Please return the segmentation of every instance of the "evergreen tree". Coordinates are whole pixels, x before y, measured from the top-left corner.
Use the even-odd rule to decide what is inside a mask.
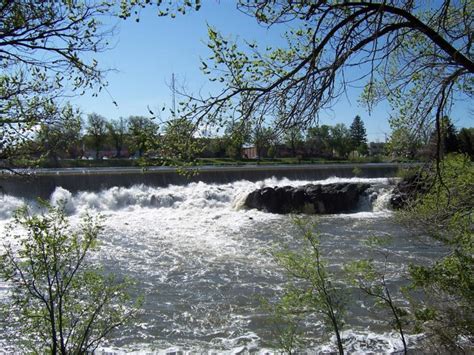
[[[358,151],[362,155],[366,155],[368,152],[367,139],[366,130],[363,122],[359,115],[356,115],[350,127],[350,133],[352,149]]]
[[[464,153],[470,156],[471,159],[474,160],[474,128],[462,128],[459,132],[457,138],[458,136],[459,148],[460,152]]]
[[[364,124],[360,116],[358,114],[354,119],[350,127],[350,134],[353,146],[356,148],[362,145],[367,144],[367,139],[366,130],[364,126]]]
[[[448,116],[444,116],[441,120],[440,125],[440,140],[438,143],[438,134],[436,130],[434,130],[431,137],[430,146],[431,151],[434,155],[437,150],[437,146],[439,142],[440,146],[440,151],[441,155],[451,153],[458,152],[459,148],[459,144],[457,131],[451,120]]]
[[[449,117],[445,116],[442,121],[442,145],[443,143],[445,153],[450,153],[457,152],[459,148],[459,143],[457,135],[457,132],[455,127],[449,118]]]

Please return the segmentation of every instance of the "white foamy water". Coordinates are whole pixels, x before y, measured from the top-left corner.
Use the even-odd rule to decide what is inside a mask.
[[[392,249],[396,252],[388,264],[389,277],[395,285],[403,280],[403,264],[414,258],[421,260],[429,259],[431,250],[415,250],[412,239],[391,222],[387,204],[391,189],[388,179],[332,178],[320,181],[304,181],[268,179],[259,182],[239,181],[227,184],[192,183],[182,186],[155,187],[139,185],[128,188],[116,187],[98,192],[84,192],[72,193],[58,186],[50,198],[51,204],[63,204],[74,222],[85,212],[99,213],[104,216],[105,229],[101,239],[101,250],[92,256],[107,269],[136,280],[136,287],[144,297],[144,311],[133,328],[115,335],[102,350],[106,352],[134,351],[138,353],[167,353],[175,351],[190,353],[214,351],[220,353],[264,353],[271,348],[272,330],[265,320],[268,316],[259,307],[259,297],[274,299],[287,281],[286,276],[269,255],[268,250],[285,244],[295,247],[301,242],[291,216],[271,214],[243,208],[243,202],[249,191],[266,186],[300,186],[309,183],[362,182],[371,184],[372,188],[361,203],[359,212],[351,214],[307,217],[318,223],[324,255],[330,265],[336,269],[348,261],[366,256],[367,250],[364,241],[373,235],[390,234],[397,238]],[[385,323],[384,317],[371,318],[352,308],[349,313],[355,321],[344,334],[348,348],[355,352],[374,351],[393,351],[401,348],[399,340]],[[7,224],[13,211],[27,201],[4,195],[0,212],[0,226]],[[314,352],[333,349],[334,342],[324,340]],[[322,336],[322,326],[315,324],[314,331]]]
[[[0,220],[5,220],[11,218],[14,212],[14,211],[18,209],[24,205],[26,201],[22,199],[7,195],[4,195],[0,196]]]
[[[140,185],[129,187],[115,187],[98,192],[83,191],[73,194],[69,191],[61,187],[57,187],[50,197],[50,203],[55,206],[62,205],[69,215],[79,215],[84,212],[93,211],[102,213],[115,212],[132,212],[147,208],[160,211],[160,217],[174,217],[178,214],[184,213],[187,217],[201,219],[201,214],[214,213],[216,219],[229,212],[239,210],[246,214],[242,207],[248,192],[267,186],[301,186],[309,183],[320,184],[326,184],[342,182],[359,182],[370,183],[375,187],[361,203],[362,218],[370,217],[370,213],[376,213],[375,216],[380,216],[389,212],[387,205],[391,189],[388,184],[392,179],[382,178],[365,179],[361,178],[341,178],[333,177],[328,179],[316,181],[279,179],[272,178],[257,182],[241,181],[225,184],[191,183],[185,186],[171,185],[165,188]],[[0,199],[0,223],[4,222],[10,218],[14,211],[26,203],[31,206],[36,206],[35,201],[29,201],[4,194]],[[357,218],[357,214],[347,214],[348,218]],[[266,213],[262,215],[266,218],[272,218],[272,216]]]

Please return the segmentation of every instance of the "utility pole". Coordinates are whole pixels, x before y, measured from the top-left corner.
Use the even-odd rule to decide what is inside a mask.
[[[172,73],[172,84],[171,82],[172,88],[172,107],[173,112],[172,114],[174,119],[176,116],[176,103],[175,86],[175,75],[176,74]]]

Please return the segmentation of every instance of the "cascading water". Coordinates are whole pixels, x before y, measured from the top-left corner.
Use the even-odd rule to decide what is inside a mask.
[[[389,248],[393,253],[387,265],[387,277],[394,291],[403,282],[404,266],[411,260],[428,262],[436,251],[402,229],[391,220],[391,213],[387,206],[391,188],[389,179],[330,178],[322,181],[305,181],[268,179],[258,182],[241,181],[225,184],[192,183],[184,186],[170,186],[162,188],[139,185],[128,188],[116,187],[97,192],[79,192],[73,194],[59,186],[50,197],[51,204],[63,204],[73,221],[86,211],[97,211],[105,217],[105,227],[101,240],[101,249],[92,258],[112,271],[136,279],[138,292],[144,296],[143,312],[133,328],[116,332],[104,349],[115,351],[132,349],[147,352],[183,351],[200,352],[262,352],[272,346],[273,330],[265,313],[260,306],[259,297],[276,299],[287,279],[267,251],[282,245],[297,246],[301,242],[291,216],[271,214],[242,208],[246,194],[264,186],[303,185],[308,183],[363,182],[372,184],[371,190],[362,198],[358,213],[307,217],[317,222],[324,257],[337,274],[345,262],[367,257],[367,248],[364,243],[370,236],[390,234],[394,240]],[[355,352],[374,351],[390,352],[401,349],[401,341],[385,322],[386,317],[367,310],[364,300],[360,297],[348,305],[347,325],[343,334],[346,350]],[[317,320],[309,326],[316,337],[308,346],[311,352],[335,350],[333,340],[324,337],[321,323]],[[10,196],[2,196],[0,207],[0,228],[4,229],[14,210],[26,201]],[[7,297],[7,284],[0,286],[3,297]],[[0,347],[8,346],[2,335],[0,330]],[[408,337],[412,344],[416,337]]]

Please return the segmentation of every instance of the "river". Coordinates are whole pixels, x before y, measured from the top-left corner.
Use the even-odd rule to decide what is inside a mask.
[[[70,191],[58,186],[50,196],[51,203],[65,202],[66,211],[76,222],[84,211],[98,212],[104,216],[105,228],[100,238],[101,248],[92,258],[116,274],[129,276],[136,281],[137,292],[144,296],[143,311],[133,327],[116,332],[101,349],[105,352],[134,351],[138,353],[265,353],[273,350],[274,330],[260,304],[260,297],[276,300],[287,280],[285,273],[275,262],[269,252],[285,245],[297,249],[302,239],[292,221],[293,216],[272,214],[243,208],[243,200],[248,193],[263,186],[300,186],[308,183],[365,182],[372,184],[371,192],[363,198],[357,211],[347,214],[320,216],[306,216],[320,234],[323,257],[339,279],[343,280],[342,266],[350,261],[368,257],[383,258],[371,253],[365,242],[372,236],[391,236],[391,241],[387,248],[389,256],[386,266],[386,276],[396,299],[401,301],[398,287],[405,283],[408,262],[428,263],[443,252],[422,236],[406,230],[395,222],[387,204],[393,184],[393,178],[345,178],[331,177],[321,180],[303,180],[280,178],[269,178],[257,181],[242,180],[225,183],[193,182],[183,185],[154,186],[144,185],[105,188],[99,191]],[[393,352],[402,349],[402,343],[387,323],[387,313],[372,307],[362,295],[353,290],[347,301],[346,325],[343,332],[344,346],[348,352]],[[336,350],[334,340],[324,330],[320,319],[316,318],[306,328],[308,353]],[[0,228],[4,228],[15,209],[28,199],[6,195],[0,198]],[[409,346],[416,347],[417,336],[408,336]],[[3,283],[2,290],[5,297],[8,288]],[[4,337],[0,346],[9,347]]]

